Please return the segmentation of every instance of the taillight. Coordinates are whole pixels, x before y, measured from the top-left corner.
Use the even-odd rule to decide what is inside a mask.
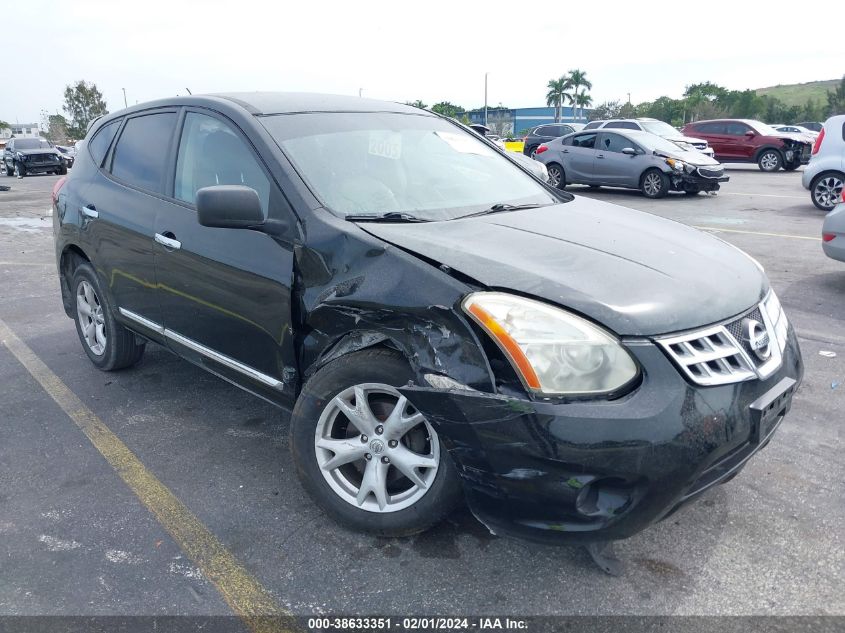
[[[542,143],[536,150],[536,154],[540,154],[548,150],[548,148],[546,145],[542,145]]]
[[[832,241],[835,237],[835,234],[831,233],[823,233],[822,238],[824,242],[828,242]]]
[[[813,146],[812,153],[814,155],[818,153],[825,135],[825,131],[824,127],[823,127]]]
[[[67,181],[67,176],[63,176],[57,181],[53,187],[51,197],[52,197],[52,201],[54,205],[57,203],[58,199],[59,192],[62,187]]]

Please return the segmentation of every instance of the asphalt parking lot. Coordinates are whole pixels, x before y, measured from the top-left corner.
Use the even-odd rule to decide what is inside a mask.
[[[287,414],[153,346],[136,368],[105,375],[91,365],[61,307],[48,211],[50,191],[58,177],[0,178],[12,191],[0,192],[0,339],[0,468],[0,615],[211,615],[232,613],[232,597],[225,588],[251,582],[284,612],[299,614],[512,614],[516,615],[697,614],[844,615],[845,607],[843,412],[845,393],[845,264],[826,259],[820,247],[822,216],[801,187],[799,172],[767,174],[739,165],[719,195],[648,200],[636,192],[572,187],[572,192],[650,212],[710,231],[751,254],[764,266],[799,336],[807,372],[791,413],[770,445],[735,479],[652,528],[616,546],[627,566],[626,574],[615,579],[600,572],[583,549],[547,547],[493,536],[465,510],[429,533],[406,539],[379,539],[348,532],[331,521],[304,495],[287,456]],[[163,518],[153,513],[69,414],[89,410],[187,511]],[[42,361],[54,393],[73,394],[54,400],[30,371]],[[35,355],[28,370],[13,352],[13,336]],[[213,566],[220,556],[232,557],[240,577]],[[198,520],[180,533],[180,521]],[[185,551],[185,537],[198,548]],[[190,533],[202,528],[211,538]]]

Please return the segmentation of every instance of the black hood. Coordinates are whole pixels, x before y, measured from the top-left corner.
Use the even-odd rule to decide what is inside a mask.
[[[360,227],[381,239],[470,276],[491,289],[512,290],[558,304],[589,316],[620,335],[648,336],[690,329],[724,320],[747,309],[762,299],[769,288],[766,276],[748,256],[715,237],[673,221],[606,203],[578,197],[571,203],[450,221],[412,224],[362,223]]]

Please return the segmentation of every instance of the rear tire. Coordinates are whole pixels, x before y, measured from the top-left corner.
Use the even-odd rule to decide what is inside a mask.
[[[810,188],[811,198],[814,204],[818,209],[828,212],[834,208],[838,203],[843,201],[843,188],[845,188],[845,174],[833,171],[828,171],[820,174],[813,179]]]
[[[395,389],[414,378],[409,365],[399,353],[383,348],[371,348],[345,355],[320,368],[304,386],[291,415],[290,446],[299,479],[316,503],[340,524],[352,529],[384,536],[403,536],[421,532],[439,523],[462,502],[463,495],[456,467],[432,426],[402,398]],[[408,478],[398,464],[409,470],[421,485]],[[397,402],[403,402],[401,411],[396,412]],[[365,404],[359,404],[359,395]]]
[[[7,165],[4,165],[6,177],[10,177],[14,175],[14,170]]]
[[[62,166],[58,171],[57,173],[60,175],[67,175],[67,165],[62,165]]]
[[[669,178],[660,169],[652,168],[646,171],[641,178],[641,191],[646,197],[654,199],[666,196],[669,190],[670,184]]]
[[[766,149],[758,156],[758,166],[761,171],[768,172],[775,172],[779,170],[783,164],[783,158],[780,152],[774,149]]]
[[[102,371],[110,371],[125,368],[135,364],[142,358],[145,348],[145,343],[139,343],[135,335],[117,322],[107,296],[102,289],[95,271],[89,262],[85,261],[78,265],[73,274],[70,285],[77,332],[84,350],[93,364]]]
[[[548,177],[548,183],[555,188],[562,190],[566,188],[566,181],[565,172],[562,166],[556,163],[550,163],[547,165]]]

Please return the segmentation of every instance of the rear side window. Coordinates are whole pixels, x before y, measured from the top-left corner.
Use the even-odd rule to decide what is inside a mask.
[[[191,203],[195,203],[196,193],[200,188],[218,185],[244,185],[256,190],[266,215],[270,194],[270,182],[249,147],[229,126],[216,118],[201,114],[189,112],[186,116],[177,159],[174,195],[177,199]]]
[[[588,123],[584,128],[584,130],[595,129],[601,126],[602,125],[602,121],[595,121]]]
[[[572,145],[576,147],[588,148],[593,149],[595,144],[597,133],[589,133],[587,134],[579,134],[573,137]]]
[[[102,162],[115,135],[122,119],[118,119],[103,126],[98,130],[88,144],[89,150],[94,161],[97,166],[101,166]]]
[[[140,116],[128,119],[117,142],[113,155],[111,173],[116,177],[134,186],[157,193],[162,193],[162,181],[166,166],[166,156],[174,130],[176,119],[176,113],[168,112]]]
[[[555,136],[551,126],[541,126],[535,130],[534,134],[538,136]]]
[[[725,134],[726,127],[724,123],[713,122],[715,123],[706,123],[693,126],[694,131],[699,133],[706,134]]]
[[[574,132],[574,129],[567,125],[560,125],[555,127],[555,136],[563,136],[570,133]]]

